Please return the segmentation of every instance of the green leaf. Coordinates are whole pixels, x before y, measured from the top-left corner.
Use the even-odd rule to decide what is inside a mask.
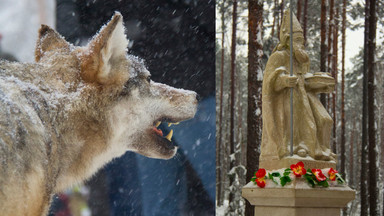
[[[256,177],[252,177],[251,180],[253,182],[257,181],[256,180]]]
[[[280,182],[282,186],[283,186],[287,185],[285,184],[292,181],[290,177],[288,176],[284,176],[280,178]]]
[[[276,177],[280,177],[280,173],[276,172],[275,172],[271,174],[273,175],[271,176]]]
[[[270,179],[277,185],[278,185],[278,183],[274,178]]]
[[[272,174],[268,173],[268,175],[269,179],[271,179],[275,184],[279,184],[278,183],[275,179],[274,180],[273,173]]]
[[[315,182],[313,178],[313,175],[311,174],[306,173],[304,176],[304,177],[307,181],[312,187],[315,187]]]
[[[336,173],[336,179],[339,184],[345,184],[345,180],[343,179],[339,173]]]
[[[329,185],[327,181],[325,180],[317,183],[319,184],[317,185],[324,187],[329,187]]]
[[[289,168],[288,168],[284,170],[283,176],[287,176],[293,171]]]

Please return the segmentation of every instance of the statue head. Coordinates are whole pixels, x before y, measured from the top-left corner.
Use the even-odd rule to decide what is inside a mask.
[[[284,14],[280,30],[280,43],[288,44],[289,46],[290,27],[290,11],[289,9],[285,11]],[[292,25],[292,30],[293,36],[298,35],[298,34],[303,35],[303,30],[296,16],[293,13],[292,21],[293,27]]]
[[[309,61],[309,59],[308,55],[305,50],[304,43],[303,29],[302,29],[298,20],[294,14],[293,13],[292,22],[293,49],[294,57],[301,63],[305,63]],[[288,48],[289,50],[290,42],[290,11],[286,10],[283,18],[280,30],[280,40],[279,47],[281,48],[277,48],[280,50]]]

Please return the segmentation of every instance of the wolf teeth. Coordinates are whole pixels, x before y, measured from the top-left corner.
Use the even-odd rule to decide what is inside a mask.
[[[168,135],[164,137],[168,140],[171,141],[171,139],[173,135],[173,130],[171,129]]]
[[[157,121],[155,124],[156,128],[157,127],[161,124],[161,121]]]
[[[172,126],[173,125],[178,125],[180,123],[178,122],[174,123],[168,123],[168,127]]]

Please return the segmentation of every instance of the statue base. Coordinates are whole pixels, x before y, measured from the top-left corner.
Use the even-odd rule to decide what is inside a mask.
[[[328,168],[332,168],[336,169],[336,162],[332,161],[323,161],[315,160],[310,157],[304,157],[294,156],[292,157],[286,157],[279,160],[277,159],[272,159],[270,160],[266,158],[260,158],[259,164],[259,168],[263,168],[267,170],[275,170],[285,168],[290,168],[290,165],[298,163],[301,160],[304,164],[305,169],[312,169],[314,168],[319,169]]]
[[[304,179],[296,179],[288,185],[284,187],[264,188],[260,188],[252,182],[250,182],[242,188],[242,196],[255,206],[255,216],[282,216],[280,215],[289,216],[322,216],[326,215],[339,216],[342,208],[346,207],[347,204],[355,198],[355,191],[345,185],[341,186],[336,186],[325,188],[311,188]]]

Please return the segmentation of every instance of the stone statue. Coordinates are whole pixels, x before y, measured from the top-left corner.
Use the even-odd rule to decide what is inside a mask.
[[[265,68],[262,93],[263,127],[260,163],[261,168],[263,161],[266,166],[268,161],[277,161],[285,158],[294,158],[312,160],[328,161],[335,164],[336,156],[330,149],[330,138],[333,121],[323,106],[318,98],[318,93],[329,93],[334,90],[335,82],[333,78],[326,73],[319,72],[315,73],[309,73],[309,67],[310,63],[308,55],[304,48],[304,42],[303,31],[296,17],[293,15],[293,76],[290,76],[290,15],[289,11],[285,11],[280,32],[280,42],[272,53]],[[290,157],[290,89],[293,88],[293,152],[294,156]]]

